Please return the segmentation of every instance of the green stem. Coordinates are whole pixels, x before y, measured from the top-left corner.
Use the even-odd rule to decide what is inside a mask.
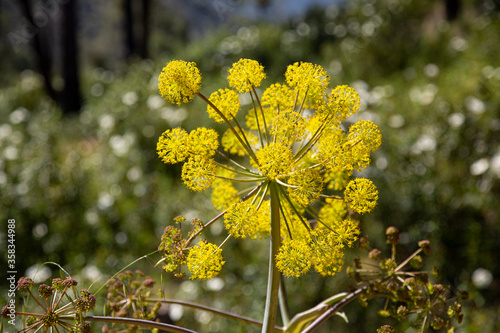
[[[279,300],[280,312],[284,327],[287,327],[290,321],[290,313],[289,309],[287,296],[286,292],[285,283],[283,275],[281,275],[280,280],[279,296]]]
[[[262,147],[264,146],[264,142],[261,129],[258,113],[254,98],[251,92],[250,93],[250,94],[253,106],[254,113],[256,118],[256,122],[259,136],[260,143]],[[255,92],[255,89],[254,90]],[[265,118],[264,119],[265,121]]]
[[[195,94],[198,96],[217,112],[218,114],[224,121],[229,127],[235,136],[239,141],[244,148],[248,153],[250,157],[254,160],[257,165],[259,165],[257,158],[255,154],[249,145],[245,142],[243,140],[229,121],[221,111],[207,98],[202,94],[199,91]],[[243,131],[242,134],[244,135]]]
[[[185,242],[183,246],[183,248],[187,248],[192,241],[204,230],[205,230],[212,224],[216,221],[221,218],[226,214],[227,210],[226,210],[220,213],[219,214],[207,223],[195,233],[190,236]],[[260,184],[254,187],[244,198],[240,199],[240,202],[248,199],[254,195],[261,187],[263,183],[260,183]],[[163,258],[158,262],[157,262],[155,266],[162,262],[165,259]]]
[[[301,333],[311,333],[315,331],[319,326],[331,316],[338,312],[342,308],[356,298],[363,292],[368,289],[369,285],[365,285],[347,295],[341,294],[334,296],[336,300],[338,296],[341,296],[341,300],[337,302],[329,308],[322,314],[313,321],[306,329],[301,331]]]
[[[320,138],[323,131],[326,126],[326,121],[321,124],[321,125],[312,136],[308,142],[298,150],[294,157],[295,162],[297,162],[305,156],[307,152],[319,139]]]
[[[27,291],[32,297],[40,306],[44,311],[45,312],[47,312],[47,308],[33,295],[29,289]]]
[[[218,249],[221,249],[227,242],[232,236],[230,233],[226,238],[218,247]]]
[[[251,145],[243,129],[239,123],[237,119],[238,118],[233,118],[233,120],[242,134],[243,139],[247,145],[251,150]]]
[[[261,175],[241,165],[229,157],[224,154],[219,150],[216,152],[232,164],[243,171],[247,173],[245,174],[256,175],[258,176]],[[225,168],[229,170],[231,170],[238,173],[237,171],[233,169],[228,169],[230,168],[226,166]],[[239,172],[239,173],[243,173],[241,172]]]
[[[152,298],[154,299],[148,299],[149,301],[170,304],[177,304],[183,306],[192,308],[213,313],[220,316],[242,322],[248,324],[261,327],[263,322],[254,319],[242,316],[232,313],[220,310],[207,306],[186,301],[173,300],[165,299],[158,299]],[[276,331],[282,332],[285,330],[281,327],[275,327]]]
[[[313,320],[317,318],[330,308],[329,307],[345,298],[349,294],[345,292],[333,296],[323,301],[314,307],[303,312],[296,314],[291,320],[288,325],[285,326],[287,333],[299,333],[310,324]]]
[[[149,257],[154,254],[158,252],[158,250],[156,250],[154,251],[139,258],[138,258],[124,267],[119,271],[114,274],[110,279],[114,278],[115,277],[120,273],[136,263],[137,262],[141,260]],[[96,295],[106,286],[106,283],[105,283],[101,285],[101,287],[93,294]],[[77,295],[77,293],[73,290],[75,295]],[[65,290],[63,294],[66,294],[66,290]],[[56,308],[59,303],[59,301],[56,305]]]
[[[275,258],[278,253],[281,241],[280,232],[279,195],[276,182],[270,182],[270,198],[271,220],[271,241],[270,248],[269,269],[266,302],[264,318],[263,322],[262,333],[273,333],[276,318],[279,286],[280,282],[280,273],[275,264]]]
[[[149,328],[153,329],[154,328],[158,329],[162,331],[177,333],[196,333],[196,331],[191,330],[187,329],[177,326],[169,324],[156,322],[151,320],[138,319],[132,318],[115,317],[99,316],[87,316],[82,319],[87,321],[106,322],[120,324],[136,325],[136,326]]]
[[[416,256],[423,250],[420,248],[411,255],[398,266],[398,267],[393,271],[398,272]]]
[[[255,86],[252,85],[252,89],[258,104],[262,117],[264,125],[265,132],[266,138],[266,142],[269,143],[269,134],[267,126],[266,119],[262,106],[257,93],[255,89]],[[258,121],[258,117],[256,109],[255,111],[257,119]],[[258,124],[259,131],[260,133],[260,127]]]
[[[293,211],[300,220],[304,226],[307,230],[311,230],[311,226],[310,225],[305,219],[298,211],[294,204],[293,204],[291,200],[283,188],[284,187],[279,187],[279,189],[281,192],[284,198],[286,199]]]

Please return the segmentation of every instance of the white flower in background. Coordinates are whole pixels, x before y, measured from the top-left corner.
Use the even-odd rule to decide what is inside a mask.
[[[26,277],[30,278],[36,283],[40,283],[45,281],[49,278],[51,277],[52,273],[51,269],[45,265],[46,266],[41,266],[41,264],[36,264],[31,266],[26,270],[25,275]]]
[[[127,133],[123,135],[113,135],[109,140],[109,144],[113,152],[116,156],[124,156],[128,153],[130,148],[135,141],[135,134],[133,133]]]
[[[499,179],[500,177],[500,152],[493,156],[490,162],[490,169]]]
[[[101,117],[99,121],[99,125],[102,129],[107,130],[109,131],[113,129],[115,124],[115,119],[112,115],[108,114],[106,114]]]
[[[136,103],[138,99],[138,96],[136,92],[132,91],[131,91],[129,92],[128,92],[122,96],[122,102],[126,105],[130,106]]]
[[[449,125],[455,128],[457,128],[461,126],[464,122],[465,120],[465,116],[461,113],[453,113],[447,118]]]
[[[488,158],[481,158],[473,163],[470,167],[470,171],[471,175],[476,176],[483,174],[488,170],[489,166],[489,162]]]
[[[9,119],[12,124],[18,124],[29,119],[30,113],[26,108],[20,107],[15,110],[11,112],[10,116],[9,114]]]
[[[482,268],[477,268],[472,274],[472,283],[478,288],[482,289],[486,288],[491,284],[493,280],[493,276],[491,272],[489,270]]]
[[[161,97],[157,95],[150,95],[152,96],[148,97],[147,102],[146,102],[149,109],[155,110],[160,108],[160,107],[164,106],[164,99]]]
[[[410,151],[414,154],[419,154],[423,152],[424,151],[434,151],[436,148],[437,144],[436,140],[432,135],[428,134],[422,134],[412,147]]]
[[[427,77],[433,78],[438,76],[439,74],[439,67],[436,65],[432,63],[428,64],[424,67],[424,72]]]
[[[480,114],[484,113],[485,109],[485,103],[475,97],[471,96],[468,96],[465,101],[465,105],[468,110],[474,114]]]

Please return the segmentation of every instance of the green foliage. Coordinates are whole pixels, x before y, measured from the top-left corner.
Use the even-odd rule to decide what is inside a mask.
[[[179,170],[159,167],[154,149],[157,138],[165,126],[179,125],[186,116],[185,111],[170,109],[156,93],[155,80],[158,73],[148,61],[128,66],[127,73],[117,74],[98,69],[93,70],[88,86],[87,102],[85,108],[77,118],[63,118],[60,112],[43,94],[39,79],[34,73],[25,73],[17,84],[3,92],[2,118],[7,120],[1,127],[2,138],[1,145],[5,157],[2,161],[1,219],[15,218],[18,247],[19,271],[23,271],[33,264],[51,260],[77,270],[89,264],[115,269],[129,262],[161,235],[167,220],[187,209],[189,192],[171,198],[178,184],[169,176]]]

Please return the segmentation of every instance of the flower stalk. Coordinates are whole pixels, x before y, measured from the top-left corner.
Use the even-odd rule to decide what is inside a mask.
[[[280,219],[279,196],[276,183],[272,182],[270,183],[271,217],[271,236],[270,247],[269,268],[268,277],[267,294],[262,332],[263,333],[269,333],[273,332],[276,319],[278,299],[278,297],[281,275],[275,263],[275,259],[278,254],[279,249],[281,245],[280,226]]]

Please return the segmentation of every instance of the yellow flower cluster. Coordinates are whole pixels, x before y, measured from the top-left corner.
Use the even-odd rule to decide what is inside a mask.
[[[195,246],[191,249],[187,258],[187,265],[192,275],[192,279],[198,278],[201,279],[210,279],[218,274],[225,262],[222,259],[222,250],[218,248],[215,244],[209,243],[202,239],[197,246]]]
[[[373,183],[367,179],[352,178],[354,171],[366,168],[370,162],[370,154],[381,145],[381,132],[372,121],[360,120],[348,126],[347,118],[359,111],[360,101],[357,92],[352,88],[344,85],[329,89],[329,77],[321,66],[303,62],[289,65],[285,73],[285,83],[274,83],[264,90],[261,100],[255,91],[266,77],[263,66],[254,60],[242,59],[229,68],[228,83],[230,88],[219,89],[207,98],[199,92],[198,70],[189,63],[175,62],[176,67],[165,67],[160,78],[162,83],[160,90],[166,99],[175,103],[195,94],[206,102],[208,116],[219,123],[225,122],[229,128],[222,136],[221,145],[224,151],[218,150],[218,135],[212,130],[201,128],[188,133],[178,128],[165,131],[159,140],[157,150],[160,158],[166,163],[184,162],[182,178],[188,188],[198,191],[212,187],[212,204],[223,213],[225,227],[231,236],[242,238],[262,238],[272,234],[273,224],[278,230],[282,244],[275,258],[278,269],[286,276],[301,276],[312,268],[324,275],[333,275],[342,268],[344,249],[353,245],[360,235],[358,223],[347,216],[349,212],[364,214],[374,209],[378,199],[378,193]],[[193,247],[188,257],[188,266],[194,277],[207,278],[220,269],[221,258],[214,261],[206,260],[208,245],[200,243],[200,247]],[[241,107],[239,93],[249,93],[252,103],[245,116],[246,129],[236,119]],[[188,68],[191,72],[184,78],[192,77],[193,82],[183,82],[177,75]],[[279,216],[277,227],[272,223],[273,216]]]
[[[329,78],[326,73],[326,72],[321,66],[308,63],[300,62],[288,66],[285,76],[287,84],[297,92],[300,101],[307,103],[307,106],[316,107],[324,103],[323,96],[329,82]]]
[[[236,63],[235,63],[229,71],[228,82],[230,87],[241,93],[251,91],[253,87],[258,87],[261,83],[266,77],[263,66],[258,63],[257,61],[249,59],[241,59]]]
[[[201,86],[201,76],[194,62],[187,63],[187,62],[175,60],[168,63],[163,69],[161,74],[160,74],[158,87],[161,95],[168,101],[174,104],[186,103],[193,99],[194,94],[200,90]]]
[[[228,120],[232,120],[236,115],[240,107],[240,103],[239,96],[234,90],[227,89],[219,89],[219,91],[212,93],[209,99],[216,107]],[[212,106],[208,105],[207,110],[209,117],[213,119],[219,123],[223,123],[224,119],[220,116]]]
[[[317,272],[324,276],[332,276],[339,272],[343,265],[343,250],[346,244],[350,247],[360,233],[355,221],[347,219],[342,221],[336,222],[332,231],[326,228],[320,227],[313,230],[308,234],[301,234],[300,237],[290,238],[285,238],[279,252],[276,257],[276,263],[279,270],[287,277],[298,277],[306,273],[312,265]]]
[[[378,192],[374,184],[368,179],[360,179],[359,178],[350,181],[346,187],[345,192],[345,198],[352,210],[362,214],[372,211],[375,206],[376,206],[378,198]]]
[[[293,156],[291,148],[280,142],[272,142],[257,150],[256,155],[259,162],[256,166],[262,175],[266,177],[270,180],[274,180],[280,176],[292,172]]]
[[[229,208],[224,216],[224,223],[230,234],[234,236],[234,237],[243,238],[249,237],[254,239],[257,238],[263,238],[269,236],[270,232],[270,225],[269,202],[265,202],[259,207],[247,201],[240,201]]]
[[[217,132],[215,130],[202,127],[194,130],[188,134],[185,130],[178,128],[165,131],[160,138],[157,144],[157,153],[164,163],[173,164],[184,161],[188,158],[182,169],[182,179],[188,188],[197,191],[201,191],[209,187],[215,179],[215,173],[218,167],[212,157],[216,152],[219,145]]]

